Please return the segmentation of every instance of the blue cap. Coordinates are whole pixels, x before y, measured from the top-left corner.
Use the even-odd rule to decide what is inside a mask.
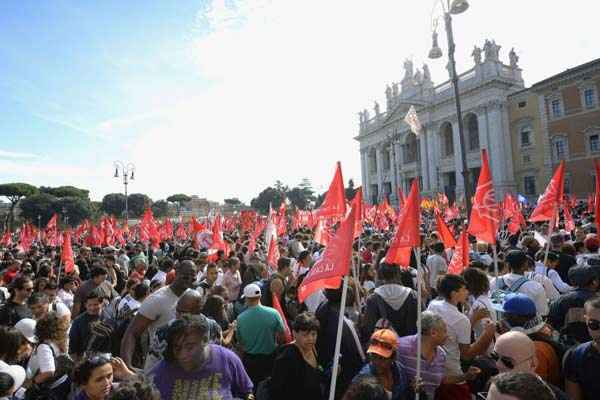
[[[524,294],[520,293],[510,293],[504,298],[504,302],[502,308],[502,312],[517,315],[524,316],[537,315],[537,310],[535,304],[532,299],[528,296]]]

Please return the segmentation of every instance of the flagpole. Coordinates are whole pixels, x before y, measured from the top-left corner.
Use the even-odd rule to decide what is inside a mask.
[[[340,353],[342,336],[344,319],[344,314],[346,303],[348,283],[348,277],[346,274],[343,279],[343,285],[341,301],[340,305],[338,323],[335,347],[333,359],[332,375],[331,378],[329,396],[329,400],[334,400],[335,396],[335,391],[337,378],[339,367],[339,357]]]
[[[545,252],[544,261],[544,266],[546,266],[551,242],[551,236],[553,232],[555,224],[556,224],[558,215],[558,205],[554,205],[553,217],[550,221],[550,225],[548,229],[548,234]]]
[[[415,247],[414,250],[417,266],[417,349],[416,380],[416,388],[418,388],[418,384],[420,380],[421,376],[421,368],[422,346],[422,324],[421,326],[422,293],[421,274],[422,276],[421,259],[420,255],[421,250],[419,247]],[[419,400],[419,391],[417,390],[415,395],[415,399]]]

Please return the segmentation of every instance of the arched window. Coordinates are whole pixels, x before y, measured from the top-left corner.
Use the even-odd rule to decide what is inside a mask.
[[[453,131],[452,126],[448,121],[442,125],[440,132],[441,146],[441,153],[442,157],[450,157],[454,155],[454,150]]]
[[[404,164],[416,162],[418,159],[419,153],[418,155],[419,149],[417,139],[414,133],[409,132],[405,140],[405,143],[402,145],[403,159]]]
[[[478,120],[476,114],[468,114],[465,119],[465,124],[467,132],[468,142],[468,151],[475,151],[479,150],[480,146],[479,139],[479,133]]]

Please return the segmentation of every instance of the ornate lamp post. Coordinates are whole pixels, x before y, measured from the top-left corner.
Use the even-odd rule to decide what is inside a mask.
[[[448,68],[451,80],[453,85],[458,123],[459,137],[461,152],[462,172],[465,198],[465,202],[467,210],[467,218],[471,213],[472,203],[471,201],[472,191],[469,178],[469,172],[467,164],[463,123],[459,90],[458,83],[459,79],[456,71],[455,54],[455,45],[452,26],[452,15],[457,15],[463,13],[468,9],[469,5],[467,0],[446,0],[445,4],[443,0],[438,1],[443,5],[445,26],[447,36],[449,61]],[[438,35],[436,29],[437,24],[434,22],[433,43],[432,48],[429,53],[429,58],[434,59],[438,59],[442,57],[443,53],[438,44]]]
[[[114,178],[119,178],[119,170],[123,178],[124,191],[125,197],[125,222],[127,228],[128,226],[128,192],[127,187],[129,183],[129,180],[134,180],[135,165],[131,163],[126,164],[118,160],[114,162],[115,170]]]

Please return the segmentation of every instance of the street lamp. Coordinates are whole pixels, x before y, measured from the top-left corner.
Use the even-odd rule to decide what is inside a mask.
[[[472,207],[471,200],[471,186],[469,183],[469,172],[467,164],[463,123],[459,90],[458,83],[459,79],[456,71],[455,54],[455,45],[452,26],[452,14],[457,15],[463,13],[468,9],[469,5],[468,0],[446,0],[446,5],[443,0],[439,0],[444,11],[444,18],[448,44],[449,72],[454,91],[459,134],[459,140],[461,151],[461,157],[465,202],[467,210],[467,217],[470,216]],[[434,30],[432,38],[433,41],[432,48],[429,53],[429,58],[434,59],[438,59],[442,57],[443,53],[438,44],[436,28],[438,24],[434,24]]]
[[[114,161],[115,171],[114,178],[119,178],[119,170],[123,178],[124,191],[125,195],[125,224],[128,229],[128,194],[127,185],[129,184],[129,180],[134,180],[135,165],[131,163],[126,164],[120,161]]]

